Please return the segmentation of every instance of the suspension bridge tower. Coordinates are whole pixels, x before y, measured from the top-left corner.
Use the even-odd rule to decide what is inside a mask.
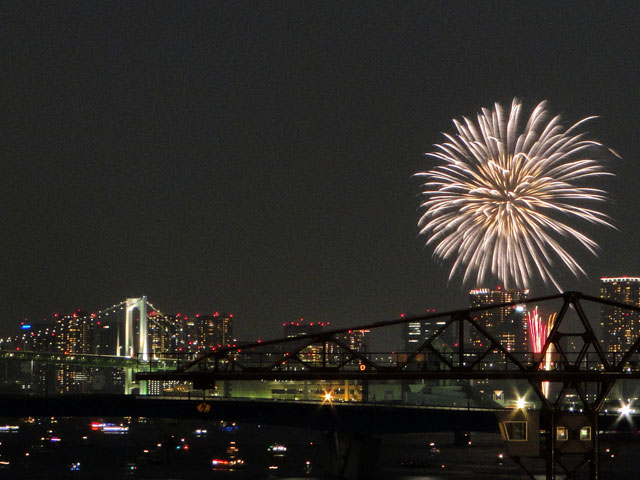
[[[148,335],[147,300],[146,296],[134,298],[127,298],[125,302],[124,348],[124,352],[121,351],[118,338],[117,356],[122,356],[136,358],[139,362],[148,363],[150,358]],[[137,388],[140,394],[146,394],[146,380],[136,384],[133,377],[133,368],[128,366],[125,370],[125,394],[131,394]],[[139,317],[137,328],[138,337],[136,343],[135,332],[136,334],[135,313],[137,309]]]
[[[129,357],[133,357],[138,356],[140,361],[145,362],[149,361],[148,325],[147,312],[147,298],[145,296],[136,298],[127,298],[125,308],[126,308],[125,323],[124,350],[124,356]],[[138,335],[138,349],[135,348],[135,332],[134,313],[137,309],[139,314]]]

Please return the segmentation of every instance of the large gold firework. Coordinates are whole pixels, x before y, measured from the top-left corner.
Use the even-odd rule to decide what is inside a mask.
[[[585,271],[563,245],[567,238],[575,239],[592,253],[596,255],[597,243],[565,222],[576,219],[612,227],[606,214],[587,206],[606,199],[605,191],[587,186],[593,177],[608,175],[600,162],[607,150],[601,143],[586,139],[576,129],[593,117],[586,118],[567,128],[561,122],[560,116],[551,116],[546,109],[546,101],[535,106],[523,129],[521,120],[522,104],[515,98],[508,113],[497,103],[493,109],[483,108],[475,123],[464,117],[462,121],[454,120],[455,134],[445,134],[446,142],[435,146],[436,151],[426,154],[443,162],[432,170],[416,174],[426,178],[422,192],[426,199],[420,206],[426,210],[419,220],[420,233],[429,235],[427,245],[435,244],[434,255],[443,260],[454,259],[449,279],[462,270],[465,282],[475,277],[476,284],[484,284],[489,273],[507,286],[529,287],[530,280],[536,276],[560,289],[555,273],[557,264],[565,265],[577,277]]]

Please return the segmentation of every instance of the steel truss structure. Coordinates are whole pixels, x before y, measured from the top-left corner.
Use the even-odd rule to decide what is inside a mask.
[[[598,478],[598,415],[617,380],[640,380],[640,333],[625,351],[610,353],[604,351],[587,314],[589,308],[615,308],[639,318],[640,308],[574,292],[560,294],[519,301],[392,320],[313,334],[236,346],[207,352],[171,371],[137,373],[136,380],[169,380],[192,381],[196,388],[213,388],[216,382],[234,380],[357,380],[366,386],[369,381],[384,380],[435,380],[444,379],[493,380],[524,380],[528,382],[540,405],[540,429],[543,435],[540,456],[545,459],[546,479],[556,479],[556,472],[568,478]],[[514,351],[494,332],[483,326],[479,318],[483,312],[525,304],[550,306],[556,317],[540,353]],[[353,331],[382,330],[409,322],[440,322],[440,328],[411,352],[376,354],[359,351],[349,344],[347,335]],[[577,449],[557,437],[558,420],[574,412],[585,418],[593,435]],[[516,456],[516,460],[532,479],[526,458]],[[569,428],[569,435],[580,435]],[[572,397],[571,410],[567,397]]]

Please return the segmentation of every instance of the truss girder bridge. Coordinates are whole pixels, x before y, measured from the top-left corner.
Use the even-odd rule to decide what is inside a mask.
[[[546,479],[555,479],[557,473],[565,478],[598,478],[598,415],[617,380],[640,380],[640,334],[621,351],[612,353],[604,351],[589,318],[600,314],[600,309],[613,308],[639,318],[640,308],[574,292],[565,293],[519,301],[403,318],[306,335],[212,350],[180,365],[176,370],[137,373],[137,380],[172,380],[193,382],[195,388],[208,389],[214,387],[216,382],[238,380],[354,380],[362,382],[364,392],[369,381],[388,380],[521,380],[529,383],[539,415],[539,430],[536,434],[538,446],[534,454],[517,452],[511,455],[532,480],[535,460],[543,459]],[[555,315],[555,320],[539,353],[517,352],[498,335],[483,326],[479,317],[485,312],[524,304],[538,306]],[[345,335],[356,330],[382,330],[408,323],[432,320],[441,324],[440,328],[413,351],[387,354],[383,360],[376,354],[358,351],[350,346]],[[578,424],[590,426],[588,442],[568,442],[558,436],[559,419],[570,425],[566,415],[580,416]],[[578,435],[575,422],[569,428],[568,435]]]

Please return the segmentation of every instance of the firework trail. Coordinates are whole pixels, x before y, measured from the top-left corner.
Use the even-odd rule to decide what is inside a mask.
[[[555,313],[549,316],[547,322],[544,322],[540,316],[537,307],[534,307],[527,317],[529,337],[533,354],[542,352],[548,336],[554,324],[556,315]],[[553,345],[549,345],[540,365],[545,370],[551,369],[551,357],[553,350]],[[548,397],[550,386],[549,382],[544,381],[541,385],[543,394]]]
[[[532,352],[535,353],[541,353],[542,351],[548,335],[548,329],[546,324],[539,315],[538,309],[534,308],[528,315],[527,319],[528,323],[528,329]]]
[[[568,238],[575,239],[595,255],[598,244],[565,222],[575,219],[612,227],[604,213],[584,205],[606,201],[605,191],[585,186],[593,177],[608,175],[598,160],[608,150],[601,144],[587,139],[576,131],[589,117],[567,128],[562,125],[559,116],[549,116],[545,102],[538,104],[522,127],[522,104],[515,98],[508,113],[499,104],[478,114],[476,123],[466,118],[461,121],[453,120],[456,134],[445,134],[446,142],[435,146],[436,150],[428,155],[443,163],[430,171],[415,174],[426,179],[422,186],[425,201],[420,205],[425,211],[419,221],[420,233],[429,235],[427,245],[435,245],[434,256],[442,260],[454,259],[449,279],[462,270],[465,283],[475,275],[477,284],[483,284],[490,273],[508,287],[528,288],[530,279],[535,276],[561,289],[554,276],[555,264],[564,265],[577,277],[586,273],[561,243]]]

